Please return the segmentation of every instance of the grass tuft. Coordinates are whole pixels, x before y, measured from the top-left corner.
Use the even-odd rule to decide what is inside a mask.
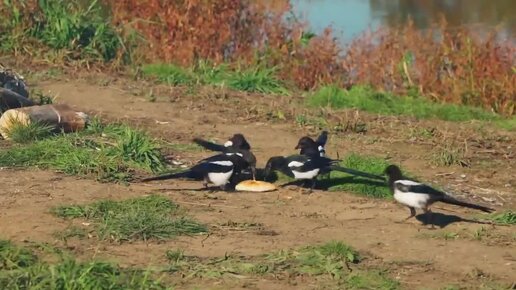
[[[9,136],[12,141],[16,143],[24,144],[44,139],[52,135],[53,133],[53,127],[49,125],[37,122],[32,122],[25,124],[19,120],[15,119],[8,120],[12,125],[8,129],[4,129],[4,133]]]
[[[176,205],[166,198],[156,195],[151,196],[120,201],[105,200],[96,202],[92,204],[83,206],[79,205],[61,206],[53,209],[53,213],[57,216],[63,218],[83,218],[94,223],[97,234],[100,239],[111,239],[117,241],[137,240],[160,239],[167,239],[175,236],[193,234],[199,233],[208,231],[205,226],[184,216]]]
[[[393,279],[388,277],[384,271],[372,270],[374,271],[361,271],[348,277],[346,280],[346,289],[370,289],[389,290],[393,290],[400,289],[400,283]]]
[[[288,91],[280,80],[275,75],[275,70],[273,69],[256,67],[244,70],[237,70],[229,76],[228,83],[229,87],[236,90],[266,94],[277,94],[288,95]]]
[[[101,181],[125,181],[130,180],[136,170],[158,172],[165,169],[165,163],[159,150],[157,142],[146,135],[142,132],[132,129],[126,125],[118,124],[103,125],[97,120],[93,120],[89,127],[84,132],[57,135],[49,138],[18,146],[14,146],[0,152],[0,166],[14,166],[18,167],[33,166],[56,169],[66,174],[82,176],[91,176]]]
[[[340,289],[345,285],[351,289],[398,289],[398,283],[389,278],[385,272],[367,269],[356,264],[360,262],[360,256],[354,249],[339,241],[333,241],[320,245],[303,247],[295,249],[286,249],[268,254],[253,256],[228,256],[204,259],[199,257],[188,256],[181,250],[168,250],[166,256],[170,264],[169,271],[185,279],[196,278],[219,279],[224,277],[255,278],[263,279],[264,276],[270,276],[276,279],[301,276],[304,282],[310,279],[314,279],[321,288]]]
[[[143,66],[143,73],[148,76],[153,76],[162,82],[172,85],[186,85],[203,84],[215,86],[227,86],[233,89],[242,91],[269,94],[279,94],[288,95],[288,91],[281,80],[278,79],[275,73],[275,69],[257,67],[245,69],[229,70],[228,66],[223,64],[215,66],[205,61],[200,61],[192,69],[188,69],[172,64],[152,64]]]
[[[456,165],[460,166],[465,167],[469,165],[469,163],[465,157],[466,151],[464,145],[461,145],[445,143],[444,144],[437,146],[433,151],[431,155],[431,161],[434,165],[441,166],[451,166]]]
[[[332,171],[328,179],[325,178],[320,180],[319,183],[324,184],[329,187],[329,190],[336,191],[347,191],[370,197],[379,198],[393,198],[386,184],[386,183],[379,182],[352,176],[348,174],[336,171]],[[365,172],[382,176],[385,168],[390,164],[382,158],[370,156],[363,156],[353,153],[351,153],[345,157],[341,163],[341,166]]]
[[[514,121],[504,119],[499,115],[485,111],[479,108],[452,104],[436,103],[419,97],[409,96],[396,96],[390,93],[384,93],[376,91],[369,87],[365,86],[354,86],[349,90],[345,90],[335,86],[323,86],[308,96],[307,102],[310,106],[317,107],[323,107],[328,106],[334,108],[354,108],[374,113],[390,115],[407,115],[423,119],[435,118],[450,121],[463,121],[478,120],[491,121],[508,128]]]
[[[194,74],[190,71],[182,67],[176,65],[170,64],[151,64],[147,65],[144,65],[142,69],[144,75],[157,77],[160,81],[174,86],[181,85],[191,85],[196,82],[196,78]]]
[[[486,216],[483,217],[483,219],[487,219],[492,221],[498,224],[511,225],[515,225],[516,223],[516,212],[512,211],[513,210],[508,210],[508,211],[500,213],[496,213]]]
[[[0,289],[51,289],[62,290],[97,289],[101,290],[106,289],[167,289],[157,281],[152,279],[149,272],[143,272],[138,270],[126,269],[107,263],[95,261],[87,262],[79,262],[72,258],[64,255],[60,255],[56,257],[57,263],[50,264],[42,260],[31,251],[25,248],[18,247],[7,241],[0,240]]]

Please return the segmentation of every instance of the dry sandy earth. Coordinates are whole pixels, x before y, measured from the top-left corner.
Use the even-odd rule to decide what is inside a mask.
[[[100,183],[36,169],[23,170],[1,169],[0,174],[0,231],[2,237],[16,241],[42,241],[61,246],[64,242],[53,237],[54,232],[65,229],[70,223],[52,216],[48,211],[53,206],[72,203],[85,203],[105,198],[121,199],[160,192],[189,210],[189,214],[206,223],[217,224],[233,221],[263,224],[260,231],[241,231],[219,230],[210,236],[184,237],[165,242],[136,242],[119,245],[90,239],[69,241],[66,245],[80,257],[99,257],[125,265],[143,267],[165,263],[165,250],[181,248],[191,255],[206,256],[221,256],[225,253],[258,254],[284,248],[319,243],[335,239],[344,241],[390,270],[391,276],[399,280],[406,289],[435,289],[452,284],[463,284],[473,288],[484,280],[492,280],[504,283],[516,282],[516,245],[514,227],[484,225],[460,220],[478,216],[474,211],[446,205],[433,206],[445,228],[431,231],[416,220],[405,224],[395,223],[408,215],[408,210],[390,201],[368,199],[344,192],[328,192],[317,190],[312,195],[304,195],[294,186],[276,192],[259,194],[218,192],[210,194],[185,190],[200,187],[200,183],[176,180],[159,183],[121,185]],[[222,141],[237,131],[243,133],[252,144],[260,167],[271,155],[292,154],[298,138],[304,134],[316,135],[319,129],[299,126],[292,116],[306,111],[294,101],[277,97],[262,98],[221,92],[211,93],[202,90],[188,97],[176,89],[158,89],[156,102],[149,102],[144,91],[136,89],[128,82],[110,80],[100,84],[91,80],[76,81],[48,81],[37,84],[38,88],[58,96],[57,102],[70,104],[79,110],[98,113],[107,118],[124,120],[147,129],[154,136],[178,143],[188,143],[194,135]],[[480,124],[463,124],[372,116],[360,114],[359,118],[367,123],[369,130],[364,134],[345,132],[331,135],[327,152],[333,156],[351,151],[385,157],[403,166],[421,178],[455,191],[460,196],[501,209],[515,207],[516,186],[515,175],[516,134],[487,128],[480,129]],[[467,141],[472,167],[437,167],[429,165],[428,155],[438,142],[445,139]],[[315,285],[306,284],[294,286],[283,280],[231,281],[223,287],[218,283],[193,281],[192,285],[204,284],[207,288],[312,289]],[[467,238],[446,240],[428,236],[442,231],[473,233],[482,227],[487,229],[490,238],[478,240]],[[417,128],[436,128],[439,136],[428,140],[411,137]],[[178,156],[191,163],[210,152],[177,152]],[[355,120],[356,116],[342,112],[324,112],[337,121]],[[269,112],[284,111],[286,120],[271,118]]]

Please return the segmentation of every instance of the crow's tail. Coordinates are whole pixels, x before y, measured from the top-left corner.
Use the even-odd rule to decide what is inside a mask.
[[[443,199],[442,202],[454,205],[470,208],[490,213],[494,211],[495,210],[484,206],[483,206],[462,201],[460,201],[450,196],[446,195]]]
[[[368,173],[363,172],[352,169],[347,168],[339,166],[333,165],[329,167],[332,170],[343,172],[353,175],[358,176],[374,179],[382,181],[386,181],[385,177]]]

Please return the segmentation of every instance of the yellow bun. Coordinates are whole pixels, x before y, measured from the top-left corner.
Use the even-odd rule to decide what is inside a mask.
[[[240,191],[263,192],[276,190],[276,186],[274,184],[262,181],[252,180],[245,180],[236,185],[235,190]]]

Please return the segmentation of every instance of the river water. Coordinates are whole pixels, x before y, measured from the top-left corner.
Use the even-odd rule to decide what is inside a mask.
[[[501,25],[500,38],[514,40],[516,36],[516,0],[290,0],[295,14],[299,17],[309,22],[311,30],[317,33],[331,25],[336,36],[343,42],[347,42],[369,28],[374,29],[380,26],[395,26],[405,23],[410,16],[418,29],[426,29],[441,14],[445,16],[451,27],[466,26],[482,30]]]

